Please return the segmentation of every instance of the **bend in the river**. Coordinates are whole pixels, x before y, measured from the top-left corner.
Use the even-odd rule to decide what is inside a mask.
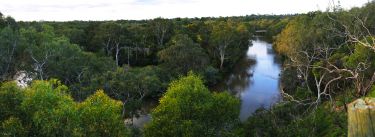
[[[241,121],[244,121],[255,112],[258,108],[268,108],[281,99],[279,88],[279,79],[280,69],[281,65],[274,52],[271,44],[258,38],[254,39],[256,40],[252,40],[252,45],[248,49],[245,57],[240,60],[233,69],[233,70],[224,80],[214,88],[218,91],[228,91],[232,93],[236,96],[241,99],[241,108],[239,117]],[[144,124],[151,120],[150,114],[145,114],[137,118],[133,118],[133,122],[135,126],[139,127],[143,127]]]

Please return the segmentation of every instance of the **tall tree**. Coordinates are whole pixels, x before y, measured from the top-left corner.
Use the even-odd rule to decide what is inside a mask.
[[[205,87],[202,80],[197,76],[193,74],[189,74],[189,75],[171,83],[166,93],[160,101],[160,105],[152,112],[152,121],[145,128],[145,136],[149,137],[170,136],[224,136],[231,131],[234,123],[238,119],[239,109],[239,100],[225,92],[223,93],[210,93],[207,87]]]
[[[0,134],[3,136],[65,136],[129,136],[129,132],[122,121],[121,114],[122,104],[120,101],[114,100],[105,95],[103,91],[99,91],[82,102],[75,102],[68,93],[68,88],[59,81],[54,79],[47,81],[34,81],[30,86],[23,89],[19,88],[14,82],[3,83],[0,87],[0,106],[4,108],[0,110]]]
[[[23,91],[20,87],[19,88],[15,82],[9,82],[1,84],[0,89],[0,107],[2,108],[0,111],[0,121],[3,121],[11,116],[16,117],[22,116],[21,104],[24,98],[24,89]]]
[[[141,106],[140,107],[140,102],[142,102],[145,97],[156,96],[160,91],[162,87],[162,83],[156,73],[157,68],[149,66],[150,67],[138,68],[132,68],[129,70],[124,70],[127,68],[119,68],[115,71],[111,71],[103,74],[104,75],[99,76],[91,82],[91,86],[90,90],[97,89],[104,89],[106,93],[110,96],[123,102],[123,107],[122,112],[123,116],[128,116],[132,117],[136,115]],[[125,109],[127,108],[133,108],[131,109]]]
[[[160,60],[163,63],[162,66],[177,74],[187,74],[188,71],[201,72],[205,70],[205,69],[209,64],[209,59],[203,48],[202,48],[186,35],[185,35],[180,34],[175,36],[172,40],[172,45],[169,47],[162,50],[158,53]]]
[[[157,18],[153,20],[152,20],[151,24],[151,28],[154,35],[155,36],[158,47],[157,48],[159,49],[163,47],[165,42],[171,37],[172,29],[172,22],[170,20],[161,18]]]
[[[80,116],[82,123],[82,129],[83,135],[88,136],[127,136],[127,131],[123,122],[122,123],[121,114],[122,103],[119,101],[113,100],[104,93],[103,91],[99,90],[93,95],[88,98],[83,102],[78,105],[79,116]]]
[[[217,57],[219,58],[219,62],[220,69],[223,69],[225,61],[225,60],[230,59],[230,60],[235,62],[237,60],[234,58],[229,58],[234,55],[230,55],[232,54],[239,54],[235,51],[240,51],[244,49],[244,46],[246,49],[248,45],[249,33],[244,25],[230,20],[226,21],[218,21],[217,23],[213,23],[210,42],[212,45]]]
[[[75,103],[71,97],[66,93],[68,89],[66,86],[62,85],[58,80],[52,80],[48,82],[42,81],[34,81],[30,88],[26,89],[26,94],[25,98],[22,102],[21,106],[27,117],[26,121],[31,123],[33,131],[30,133],[40,136],[74,136],[75,131],[79,130],[79,119]]]
[[[126,43],[126,38],[125,34],[127,31],[124,27],[117,23],[113,22],[106,22],[99,25],[97,30],[93,39],[96,42],[93,42],[99,45],[103,45],[101,47],[103,48],[105,53],[109,56],[113,56],[115,59],[117,65],[121,65],[119,63],[120,55],[120,51],[126,48],[127,47],[129,47],[128,43]]]
[[[19,46],[19,37],[17,31],[16,31],[9,27],[6,27],[0,30],[0,77],[0,81],[3,81],[13,76],[14,72],[17,62],[19,63],[21,61],[17,61],[16,52],[20,49]]]

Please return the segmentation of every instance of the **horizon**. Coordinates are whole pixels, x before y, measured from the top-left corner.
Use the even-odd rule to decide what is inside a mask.
[[[238,0],[224,1],[206,0],[204,1],[192,0],[114,0],[100,1],[102,0],[54,0],[56,1],[42,0],[29,1],[25,0],[6,0],[0,4],[0,12],[6,16],[10,16],[14,18],[18,21],[98,21],[121,20],[146,20],[153,19],[158,17],[171,19],[176,18],[191,18],[214,17],[227,17],[253,15],[283,15],[302,14],[314,11],[325,11],[335,5],[339,5],[345,10],[355,7],[360,7],[369,2],[369,0],[355,0],[354,2],[349,0],[340,0],[340,2],[333,0],[311,0],[307,1],[295,0],[286,0],[282,1],[278,0],[264,0],[260,1],[252,0]]]

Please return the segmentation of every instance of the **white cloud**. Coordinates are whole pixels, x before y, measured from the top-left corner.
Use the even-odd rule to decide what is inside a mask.
[[[321,10],[325,10],[328,6],[331,0],[1,0],[0,5],[0,10],[3,14],[11,16],[18,20],[23,20],[27,21],[34,20],[54,20],[58,21],[75,20],[105,20],[128,19],[146,19],[158,17],[174,18],[175,17],[193,17],[216,16],[228,16],[254,14],[278,14],[301,13],[305,13],[309,11]],[[340,0],[343,7],[348,8],[355,6],[360,6],[369,1],[367,0]]]

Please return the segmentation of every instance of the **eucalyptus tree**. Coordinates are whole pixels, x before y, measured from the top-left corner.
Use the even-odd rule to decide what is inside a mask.
[[[201,72],[203,72],[209,64],[209,59],[203,48],[202,48],[196,43],[186,35],[179,34],[179,35],[174,36],[171,41],[171,46],[168,47],[160,51],[159,50],[158,56],[162,64],[161,65],[163,66],[171,72],[177,75],[180,74],[187,74],[188,71]]]
[[[154,97],[161,93],[161,89],[163,88],[163,84],[159,78],[157,73],[158,67],[148,66],[141,68],[130,68],[130,69],[126,67],[120,68],[114,71],[109,71],[101,75],[94,78],[90,83],[88,90],[103,89],[105,93],[106,93],[111,97],[122,101],[123,104],[122,115],[132,117],[138,115],[138,111],[140,108],[142,103],[146,97]]]
[[[226,60],[231,60],[228,62],[236,62],[238,58],[235,56],[239,53],[248,47],[249,41],[249,34],[250,34],[247,30],[246,26],[243,24],[229,20],[225,21],[221,21],[215,22],[211,24],[212,26],[211,39],[210,37],[211,42],[210,42],[212,50],[214,50],[218,58],[220,63],[219,64],[220,69],[223,69]]]
[[[18,54],[20,48],[18,32],[10,27],[6,27],[2,29],[0,29],[0,81],[8,80],[10,76],[11,78],[15,72],[15,68],[20,61],[17,61],[17,52]]]
[[[189,75],[171,83],[165,94],[160,101],[160,105],[152,111],[152,120],[145,128],[145,137],[174,136],[227,136],[233,129],[234,125],[237,121],[240,107],[240,101],[234,97],[225,92],[223,93],[210,93],[207,87],[204,86],[203,82],[199,76],[190,73]]]
[[[97,30],[95,33],[93,40],[95,44],[100,45],[102,45],[98,47],[101,47],[104,51],[107,56],[111,56],[115,58],[115,61],[118,66],[120,65],[119,63],[121,50],[122,50],[130,46],[127,41],[128,40],[126,35],[128,32],[126,28],[122,25],[118,23],[114,22],[105,22],[99,25]],[[129,47],[128,50],[130,50]]]
[[[150,23],[151,30],[155,38],[157,46],[158,46],[157,49],[163,48],[164,45],[169,39],[172,35],[173,31],[173,24],[171,20],[160,18],[155,18],[157,19],[153,19]]]
[[[149,33],[146,24],[128,24],[127,27],[129,31],[129,35],[126,35],[130,37],[129,44],[132,46],[128,48],[130,48],[132,52],[133,60],[130,60],[130,54],[128,53],[127,61],[129,65],[130,63],[128,62],[132,62],[137,65],[143,65],[150,64],[150,61],[149,57],[152,53],[151,54],[151,50],[153,47],[152,40],[153,36],[154,35]]]
[[[35,80],[30,86],[23,89],[19,87],[13,82],[4,83],[0,85],[0,100],[2,109],[0,111],[1,116],[0,119],[0,134],[3,136],[65,136],[129,136],[128,130],[124,125],[122,121],[121,114],[122,105],[121,101],[114,100],[107,96],[103,91],[99,90],[94,94],[81,102],[75,102],[72,97],[68,94],[69,90],[67,86],[63,85],[60,81],[53,79],[48,81],[41,81]]]

